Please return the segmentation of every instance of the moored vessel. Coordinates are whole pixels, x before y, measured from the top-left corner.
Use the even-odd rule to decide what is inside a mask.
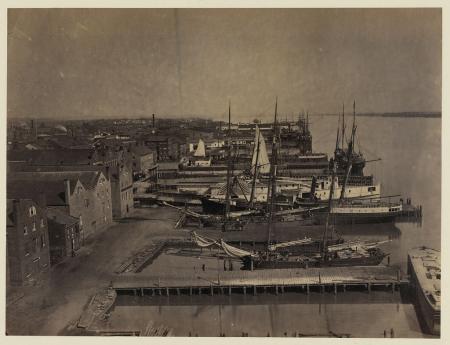
[[[440,335],[440,319],[441,297],[441,264],[440,251],[424,247],[420,247],[412,249],[408,254],[408,273],[410,276],[411,285],[417,302],[417,306],[422,314],[422,318],[427,329],[431,334]]]

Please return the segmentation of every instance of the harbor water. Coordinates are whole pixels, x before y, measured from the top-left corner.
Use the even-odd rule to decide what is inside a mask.
[[[401,337],[430,337],[422,331],[421,322],[415,311],[413,297],[406,293],[385,291],[349,291],[336,294],[324,293],[271,295],[191,296],[149,297],[119,296],[107,324],[108,329],[135,330],[144,329],[150,320],[173,328],[173,334],[177,336],[218,336],[222,334],[229,336],[276,336],[283,337],[302,336]],[[440,250],[441,172],[441,118],[358,117],[356,150],[361,150],[367,160],[382,159],[379,161],[366,163],[365,173],[374,175],[376,181],[381,183],[383,196],[401,195],[405,201],[410,197],[414,205],[423,205],[423,218],[421,224],[404,222],[393,225],[378,225],[367,230],[363,225],[351,227],[342,232],[343,237],[350,239],[356,238],[380,240],[392,239],[381,248],[390,255],[390,263],[406,272],[407,253],[410,248],[424,245]],[[313,151],[331,154],[334,147],[337,122],[337,116],[310,116],[311,130],[313,138]],[[163,271],[169,265],[173,269],[201,269],[195,266],[195,259],[164,255],[143,271],[152,270]],[[223,263],[212,258],[208,269],[220,270]],[[347,128],[351,127],[351,117],[347,116],[348,121]]]

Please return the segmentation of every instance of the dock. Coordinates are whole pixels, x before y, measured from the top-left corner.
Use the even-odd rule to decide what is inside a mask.
[[[336,293],[340,291],[346,291],[346,288],[371,291],[373,289],[390,289],[394,291],[401,286],[410,283],[403,276],[399,269],[388,266],[361,266],[359,267],[332,267],[300,269],[273,269],[249,271],[221,271],[199,272],[187,274],[171,274],[155,276],[149,275],[124,274],[118,277],[113,281],[112,288],[119,294],[129,294],[142,296],[146,295],[155,296],[217,294],[226,294],[230,295],[234,293],[247,294],[297,292],[308,293],[312,291],[324,292],[329,291]]]

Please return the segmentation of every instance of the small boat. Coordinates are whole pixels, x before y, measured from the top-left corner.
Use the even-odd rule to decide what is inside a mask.
[[[440,335],[440,322],[441,300],[441,264],[440,251],[424,247],[420,247],[412,250],[408,253],[408,273],[410,277],[412,287],[417,300],[417,305],[421,313],[428,332],[435,335]]]

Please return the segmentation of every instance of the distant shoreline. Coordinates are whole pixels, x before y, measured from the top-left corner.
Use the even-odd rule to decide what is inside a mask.
[[[360,117],[399,117],[406,118],[411,117],[432,118],[441,118],[443,113],[439,112],[401,112],[399,113],[358,113],[357,116]],[[341,114],[317,114],[315,115],[326,116],[337,116]]]
[[[131,120],[150,120],[151,116],[121,117],[108,117],[69,118],[49,118],[29,117],[25,116],[21,117],[15,117],[7,116],[8,120],[24,121],[33,119],[37,119],[41,121],[55,122],[68,121],[101,121],[106,120],[110,121]],[[399,112],[397,113],[357,113],[357,117],[380,117],[423,118],[442,118],[442,112]],[[192,116],[188,117],[162,116],[157,119],[160,120],[197,120],[222,121],[224,120],[219,120],[213,117],[206,117]],[[338,116],[341,114],[335,113],[310,113],[309,115],[313,117],[316,116]],[[351,116],[350,112],[345,115]],[[245,117],[246,119],[253,117]],[[248,124],[252,121],[248,120]]]

